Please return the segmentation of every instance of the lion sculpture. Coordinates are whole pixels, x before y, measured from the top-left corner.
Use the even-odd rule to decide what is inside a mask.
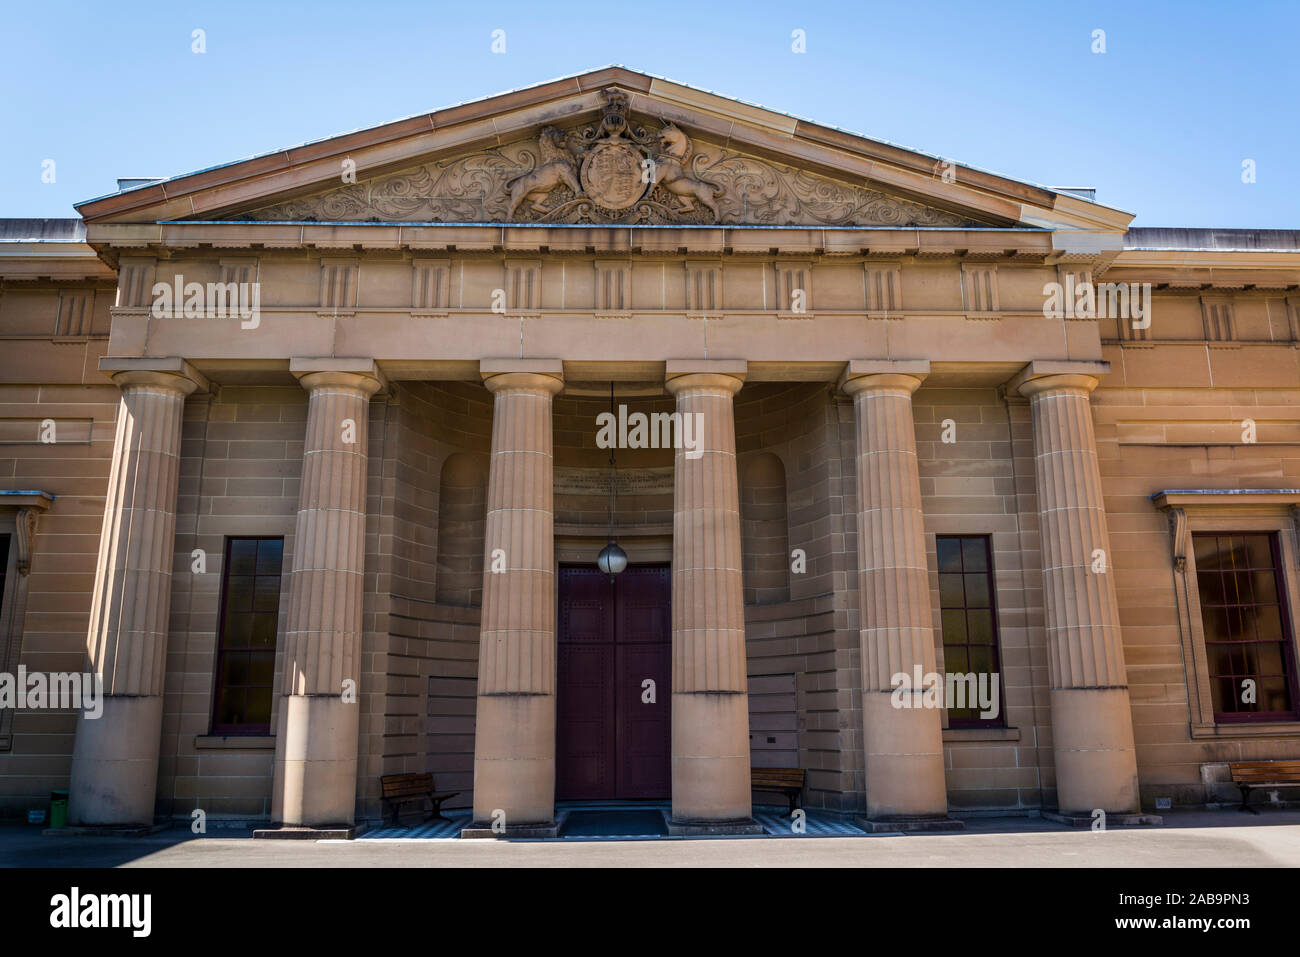
[[[568,186],[576,196],[582,192],[574,160],[566,147],[564,136],[558,129],[549,126],[542,129],[539,136],[539,162],[534,169],[507,182],[506,187],[509,192],[509,208],[507,219],[512,219],[520,205],[527,201],[533,211],[540,214],[548,211],[542,204],[552,191],[562,185]]]
[[[692,212],[697,201],[711,212],[715,221],[720,217],[716,198],[724,189],[711,183],[690,177],[685,170],[692,148],[691,140],[674,124],[668,124],[660,132],[658,138],[660,149],[654,156],[654,182],[662,186],[681,201],[680,212]]]

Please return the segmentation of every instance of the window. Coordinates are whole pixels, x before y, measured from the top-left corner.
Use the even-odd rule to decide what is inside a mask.
[[[977,676],[977,688],[991,689],[1000,679],[996,617],[990,543],[989,536],[937,536],[937,550],[945,673]],[[964,707],[954,707],[955,702],[947,702],[948,722],[950,728],[1005,726],[1000,685],[997,715],[981,718],[981,710],[973,700]]]
[[[1194,557],[1212,699],[1216,722],[1293,719],[1297,716],[1294,654],[1284,589],[1279,574],[1279,549],[1276,533],[1205,532],[1193,534]]]
[[[228,538],[226,548],[218,638],[212,731],[218,733],[269,734],[281,582],[283,538]]]

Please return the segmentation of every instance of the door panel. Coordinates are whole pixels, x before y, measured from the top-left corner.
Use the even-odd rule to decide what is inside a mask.
[[[606,576],[594,569],[560,568],[557,626],[557,705],[556,792],[565,799],[596,799],[608,797],[614,781],[616,728],[610,718],[614,708],[614,686],[607,678],[613,669],[614,647],[613,590]]]
[[[639,567],[625,584],[621,575],[615,593],[617,650],[616,663],[616,696],[618,740],[617,784],[619,798],[654,799],[671,797],[671,623],[669,615],[671,580],[668,568]],[[649,702],[645,680],[653,680],[654,700]]]
[[[638,566],[627,569],[613,585],[598,570],[584,567],[560,567],[557,627],[557,799],[657,799],[670,797],[671,785],[671,659],[670,576],[667,567]],[[653,701],[648,701],[644,682],[654,681]]]

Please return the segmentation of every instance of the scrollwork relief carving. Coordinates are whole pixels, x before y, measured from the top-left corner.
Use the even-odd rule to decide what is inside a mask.
[[[430,162],[416,168],[351,184],[319,194],[272,205],[234,218],[244,220],[344,222],[389,221],[452,223],[518,223],[691,225],[932,226],[959,228],[981,223],[944,210],[693,139],[671,122],[652,130],[629,119],[627,97],[619,90],[606,91],[606,108],[599,122],[566,130],[544,126],[535,140],[522,140],[466,156]]]

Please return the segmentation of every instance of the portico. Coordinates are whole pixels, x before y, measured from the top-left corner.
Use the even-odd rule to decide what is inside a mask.
[[[568,794],[672,802],[668,827],[677,834],[757,833],[752,768],[805,771],[804,806],[887,831],[957,828],[966,813],[1037,812],[1121,821],[1142,810],[1141,698],[1131,693],[1124,610],[1136,587],[1114,573],[1134,528],[1165,521],[1152,510],[1108,521],[1120,447],[1140,447],[1154,403],[1116,420],[1107,381],[1133,382],[1145,352],[1116,353],[1114,320],[1044,310],[1046,285],[1138,276],[1123,265],[1127,212],[962,166],[955,179],[933,176],[932,158],[613,67],[323,143],[112,194],[81,205],[88,244],[117,277],[110,333],[94,363],[117,413],[85,648],[106,692],[104,719],[78,723],[71,752],[71,821],[88,826],[138,825],[199,810],[260,821],[279,834],[350,833],[381,818],[380,776],[428,772],[470,817],[466,837],[550,836]],[[194,282],[257,284],[259,316],[196,319],[154,312],[152,288]],[[589,573],[613,533],[634,572],[611,583]],[[942,693],[968,679],[998,703],[985,714]],[[653,160],[665,179],[640,182],[641,160]],[[342,158],[355,162],[357,182],[339,182]]]

